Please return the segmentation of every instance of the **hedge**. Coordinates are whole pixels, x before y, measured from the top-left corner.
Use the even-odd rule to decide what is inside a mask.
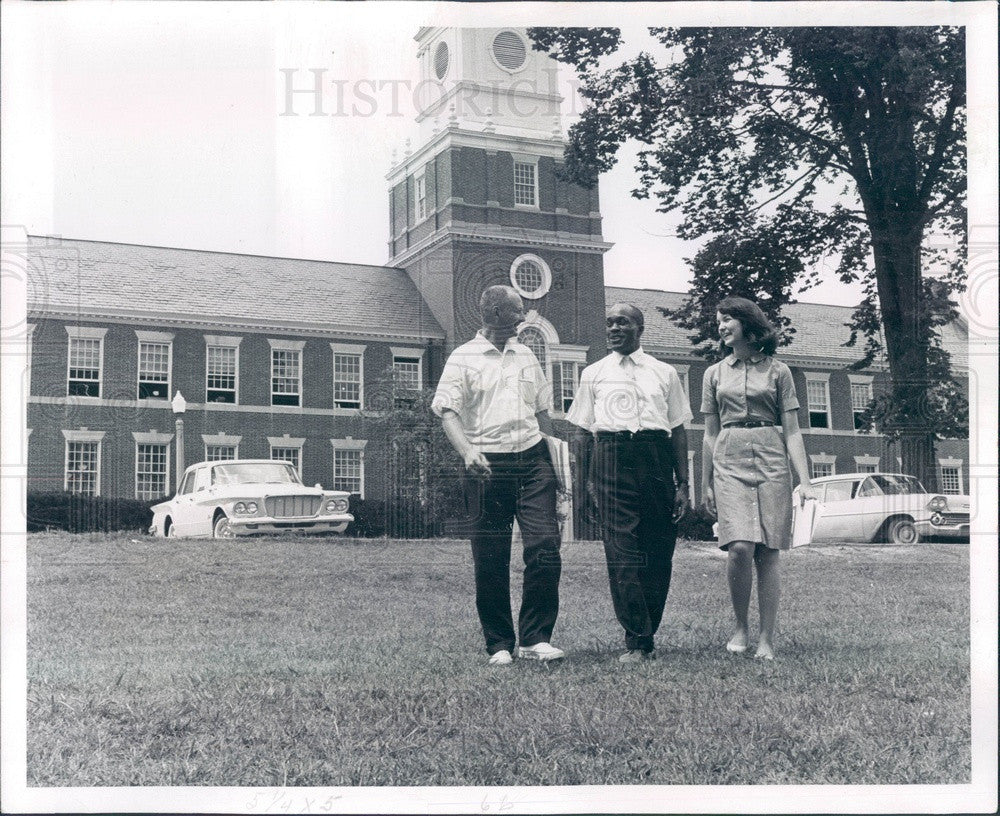
[[[122,530],[135,530],[146,532],[152,522],[152,505],[162,502],[162,498],[150,501],[120,498],[95,497],[65,492],[29,492],[27,496],[27,532],[37,532],[56,529],[77,533],[82,532],[108,532]]]

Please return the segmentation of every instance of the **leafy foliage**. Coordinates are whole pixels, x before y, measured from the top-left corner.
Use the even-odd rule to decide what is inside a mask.
[[[623,44],[618,29],[529,29],[536,47],[575,67],[588,107],[571,130],[563,174],[587,186],[616,163],[618,150],[628,139],[640,142],[637,197],[656,199],[659,211],[680,213],[679,238],[708,240],[693,260],[694,284],[689,301],[671,317],[694,332],[693,341],[701,345],[713,335],[714,302],[730,292],[752,297],[774,318],[792,298],[794,285],[816,284],[820,261],[834,261],[834,273],[844,282],[862,281],[866,295],[854,314],[852,344],[862,335],[866,342],[860,366],[887,358],[894,383],[887,405],[877,411],[891,432],[933,433],[963,414],[964,398],[951,373],[938,328],[954,310],[953,295],[965,287],[965,43],[963,30],[955,27],[833,28],[650,28],[659,57],[646,53],[615,63],[612,55]],[[921,461],[903,464],[929,481],[932,450],[924,448]],[[926,246],[925,234],[953,235],[953,246]],[[931,263],[940,271],[932,280],[925,272]],[[787,340],[792,329],[778,318]]]

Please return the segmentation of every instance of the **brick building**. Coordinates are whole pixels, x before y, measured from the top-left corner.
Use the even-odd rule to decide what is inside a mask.
[[[423,28],[416,37],[423,78],[445,90],[418,116],[419,143],[388,175],[390,226],[388,266],[370,266],[38,237],[29,239],[29,310],[28,488],[34,491],[63,490],[149,499],[173,490],[181,428],[185,464],[212,458],[283,458],[294,462],[305,480],[379,500],[382,480],[365,468],[370,432],[363,414],[371,388],[390,368],[416,388],[435,384],[447,354],[476,331],[478,294],[489,284],[510,283],[523,294],[528,317],[520,338],[532,347],[554,385],[553,416],[561,418],[570,405],[582,367],[604,355],[604,308],[616,301],[632,302],[646,313],[645,349],[680,370],[697,420],[703,362],[692,354],[688,337],[656,309],[679,305],[683,294],[603,286],[603,253],[613,246],[602,238],[599,195],[558,178],[564,148],[549,59],[531,49],[521,30]],[[856,374],[845,369],[860,353],[843,346],[850,309],[799,303],[787,311],[798,332],[793,344],[780,352],[795,376],[808,455],[815,474],[899,468],[895,454],[880,435],[858,433],[854,419],[886,377],[882,367]],[[968,441],[955,439],[937,445],[944,492],[964,492],[968,485]],[[943,337],[958,370],[967,368],[965,326],[947,326]],[[701,423],[691,431],[691,466],[698,485]],[[187,403],[183,414],[175,414],[170,400],[179,392]]]

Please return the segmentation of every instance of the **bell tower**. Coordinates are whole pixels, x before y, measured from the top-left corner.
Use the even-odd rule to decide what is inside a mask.
[[[556,396],[555,415],[563,413],[563,399],[571,400],[582,364],[605,354],[603,255],[612,245],[602,239],[598,192],[559,178],[564,150],[556,62],[533,48],[524,28],[422,28],[415,37],[421,74],[417,140],[388,173],[390,192],[389,264],[406,269],[447,334],[449,349],[470,339],[479,326],[478,299],[483,289],[496,283],[511,285],[521,293],[529,317],[520,339],[532,347],[553,383]]]

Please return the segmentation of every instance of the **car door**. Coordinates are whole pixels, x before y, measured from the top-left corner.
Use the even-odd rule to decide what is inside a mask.
[[[193,498],[192,494],[195,474],[192,470],[187,472],[171,504],[170,517],[174,535],[181,536],[189,535],[191,524],[192,506]]]
[[[859,480],[841,479],[827,482],[817,486],[822,492],[817,512],[813,535],[813,541],[861,541],[861,525],[854,497]]]
[[[897,512],[909,510],[907,503],[900,500],[904,497],[897,495],[886,495],[876,480],[870,476],[864,479],[858,490],[856,502],[861,532],[865,540],[872,540],[882,527],[887,518]]]
[[[196,469],[190,514],[190,536],[201,537],[212,536],[212,515],[214,508],[214,498],[209,491],[211,466],[206,465]]]

